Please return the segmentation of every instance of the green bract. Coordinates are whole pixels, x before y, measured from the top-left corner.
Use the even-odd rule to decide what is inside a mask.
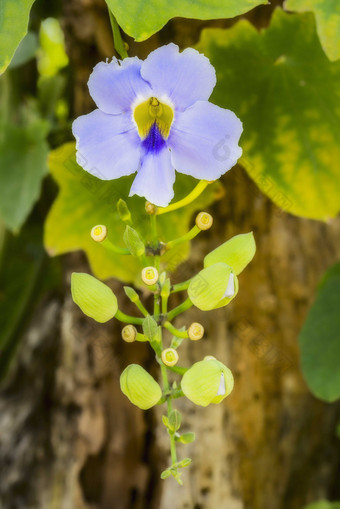
[[[256,247],[254,237],[252,231],[251,233],[236,235],[207,255],[204,259],[204,267],[208,267],[214,264],[221,262],[226,264],[232,267],[234,274],[237,275],[244,270],[244,269],[250,262],[255,255]]]
[[[114,317],[118,309],[117,298],[109,287],[89,274],[83,273],[72,273],[71,286],[72,297],[75,303],[79,306],[83,313],[101,323],[107,322],[109,320]]]
[[[200,271],[191,281],[188,290],[189,297],[195,306],[204,311],[215,309],[228,304],[236,295],[238,291],[238,280],[231,267],[224,263],[216,263]],[[232,296],[230,293],[226,294],[229,282],[233,283],[234,294]]]
[[[144,410],[148,409],[156,405],[161,398],[162,394],[160,386],[146,370],[137,364],[131,364],[125,368],[120,378],[120,386],[122,391],[133,404]]]
[[[231,393],[234,383],[233,376],[230,370],[223,364],[215,359],[210,359],[195,363],[184,375],[182,379],[181,386],[182,390],[186,397],[196,404],[205,407],[212,403],[216,404],[219,403]]]

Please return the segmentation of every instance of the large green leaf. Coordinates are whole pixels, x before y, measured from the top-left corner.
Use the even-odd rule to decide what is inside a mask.
[[[123,2],[120,0],[105,0],[120,25],[127,34],[133,37],[138,41],[143,41],[161,29],[171,18],[176,17],[194,18],[204,20],[222,18],[231,18],[244,13],[261,4],[267,4],[268,0],[199,0],[195,1],[189,0],[129,0],[129,2]]]
[[[110,240],[120,247],[124,247],[123,236],[125,225],[119,218],[116,207],[117,201],[121,198],[126,200],[132,214],[134,228],[138,230],[146,241],[150,240],[151,231],[150,220],[145,211],[145,199],[136,196],[129,198],[128,195],[134,175],[111,181],[102,181],[85,172],[75,161],[75,144],[69,143],[52,152],[50,158],[50,169],[61,190],[51,209],[45,225],[45,244],[49,253],[55,255],[81,249],[86,252],[95,275],[100,278],[116,277],[126,282],[137,281],[141,268],[137,258],[127,255],[116,254],[93,241],[90,236],[91,228],[97,224],[105,224],[108,228]],[[210,185],[196,201],[185,208],[158,216],[161,241],[168,241],[187,233],[193,212],[210,204],[221,192],[221,185],[217,182]],[[168,251],[164,257],[164,261],[170,271],[187,258],[190,244],[185,243]],[[175,187],[176,197],[180,198],[191,190],[198,181],[186,176],[178,175]]]
[[[0,74],[3,73],[9,64],[20,42],[27,33],[28,22],[30,10],[34,0],[1,0],[0,3]]]
[[[313,14],[287,14],[278,8],[274,13],[270,27],[259,32],[244,19],[228,30],[204,30],[199,47],[211,60],[217,71],[217,83],[211,100],[219,105],[235,111],[244,123],[244,132],[241,139],[244,155],[241,162],[260,188],[265,193],[280,207],[294,214],[317,219],[325,219],[335,216],[340,208],[340,107],[340,62],[331,63],[322,51],[315,29]]]
[[[286,0],[285,5],[285,9],[300,12],[310,11],[314,12],[316,20],[317,30],[320,40],[325,52],[328,56],[330,60],[335,60],[340,58],[340,4],[339,0]]]
[[[330,402],[334,401],[340,397],[340,371],[339,367],[340,351],[340,262],[327,272],[320,285],[316,297],[316,299],[309,312],[300,334],[299,340],[300,344],[302,369],[308,385],[311,390],[317,397]]]
[[[303,509],[340,509],[340,502],[332,502],[324,501],[321,501],[314,503],[307,506]]]
[[[33,205],[39,197],[42,177],[48,172],[47,164],[48,148],[46,140],[49,125],[43,120],[36,118],[26,125],[18,127],[10,124],[0,125],[0,215],[3,219],[7,227],[13,231],[17,231],[25,221]]]

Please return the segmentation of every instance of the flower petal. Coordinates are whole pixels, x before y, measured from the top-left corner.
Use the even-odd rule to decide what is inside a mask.
[[[160,101],[165,94],[173,103],[175,108],[181,110],[187,108],[198,100],[208,100],[216,83],[216,73],[208,58],[201,54],[196,50],[189,48],[180,53],[177,45],[172,43],[161,47],[150,53],[146,60],[142,63],[141,72],[142,77],[150,83],[154,94]]]
[[[130,196],[136,194],[140,196],[143,196],[152,203],[158,206],[167,206],[174,196],[173,186],[175,179],[175,171],[171,163],[171,157],[168,148],[164,147],[160,152],[146,152],[142,160],[141,166],[135,178],[130,191]]]
[[[171,152],[171,158],[173,165],[177,171],[194,177],[198,179],[215,180],[235,165],[242,153],[242,149],[237,145],[242,131],[242,123],[233,112],[219,107],[206,101],[199,101],[183,112],[178,113],[171,129],[169,138],[167,142]]]
[[[77,150],[77,161],[80,166],[93,175],[103,180],[109,180],[118,178],[133,173],[138,169],[141,155],[140,140],[134,125],[129,115],[124,114],[118,115],[108,115],[97,109],[87,115],[78,117],[73,123],[72,129],[77,142],[76,146]]]
[[[100,62],[94,68],[88,82],[89,91],[99,109],[106,113],[117,114],[126,111],[130,111],[132,103],[139,97],[147,96],[146,98],[150,97],[151,91],[149,84],[141,77],[140,72],[142,61],[136,57],[123,59],[119,64],[115,57],[110,63]]]

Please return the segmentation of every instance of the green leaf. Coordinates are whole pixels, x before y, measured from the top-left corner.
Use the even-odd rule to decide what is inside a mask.
[[[129,250],[132,255],[138,257],[142,256],[145,252],[145,247],[143,242],[140,238],[137,231],[132,228],[128,225],[127,225],[125,230],[124,233],[123,237],[125,244]]]
[[[155,339],[157,335],[158,331],[158,326],[156,322],[153,317],[149,315],[144,319],[143,324],[143,331],[145,336],[151,341]]]
[[[195,442],[195,433],[193,432],[188,432],[183,434],[178,437],[176,437],[176,441],[184,444],[188,444],[193,442],[194,440]]]
[[[104,224],[108,226],[109,237],[122,247],[125,224],[120,220],[116,205],[120,198],[127,202],[132,215],[133,226],[144,240],[151,240],[150,218],[145,212],[145,199],[136,196],[128,197],[129,192],[134,176],[126,177],[112,181],[102,181],[85,172],[75,161],[75,144],[69,143],[53,151],[50,156],[49,163],[51,173],[59,185],[60,192],[51,209],[45,225],[45,244],[50,255],[57,255],[82,248],[87,253],[94,274],[101,279],[116,277],[126,282],[134,282],[141,284],[140,276],[141,266],[139,260],[131,256],[123,256],[106,250],[105,247],[93,241],[90,236],[91,228],[97,224]],[[158,221],[161,240],[166,241],[185,235],[192,223],[192,216],[199,208],[204,209],[215,200],[221,197],[221,185],[217,182],[208,187],[196,201],[185,208],[159,216]],[[167,269],[173,270],[188,257],[190,243],[185,243],[170,250],[161,258]],[[189,193],[197,181],[184,175],[178,175],[174,190],[180,198]]]
[[[129,0],[129,2],[122,2],[119,0],[105,0],[120,25],[127,34],[135,38],[136,41],[143,41],[158,31],[173,17],[180,17],[200,19],[202,20],[224,18],[231,18],[237,16],[246,12],[261,4],[268,4],[267,0],[230,0],[223,2],[216,0],[198,0],[194,2],[191,0],[173,0],[170,2],[166,0]]]
[[[217,72],[217,84],[212,96],[212,102],[232,110],[243,120],[244,130],[241,140],[244,153],[241,163],[263,192],[269,196],[278,206],[294,214],[316,219],[326,220],[337,215],[340,205],[339,167],[340,155],[340,110],[338,106],[340,97],[340,62],[330,63],[322,50],[315,29],[314,17],[310,14],[288,14],[277,8],[268,29],[258,32],[249,22],[242,20],[228,30],[204,30],[198,49],[209,57]]]
[[[48,148],[46,140],[48,125],[46,121],[39,119],[35,119],[24,127],[9,125],[1,126],[0,139],[0,213],[7,227],[13,231],[18,231],[25,221],[40,193],[41,182],[48,170],[47,166]]]
[[[21,40],[23,39],[27,32],[27,30],[30,10],[35,0],[2,0],[0,6],[0,75],[5,71],[11,60]]]
[[[328,271],[320,284],[315,301],[310,310],[300,333],[299,340],[301,352],[301,356],[302,370],[308,385],[314,395],[328,402],[332,402],[340,398],[340,372],[339,368],[340,348],[340,320],[339,305],[340,283],[340,263]]]
[[[181,425],[182,417],[180,413],[177,409],[175,409],[170,413],[169,418],[169,427],[171,431],[175,432],[179,430]]]
[[[335,60],[340,58],[340,2],[337,0],[286,0],[284,7],[288,10],[301,12],[312,11],[315,16],[318,34],[323,48],[325,52],[330,60]]]
[[[38,36],[33,32],[28,32],[27,34],[21,42],[16,51],[10,64],[9,68],[12,69],[20,66],[26,63],[36,56],[37,50],[39,45],[38,40]]]
[[[340,509],[340,502],[332,502],[325,501],[321,501],[314,503],[304,507],[306,508],[303,509]]]

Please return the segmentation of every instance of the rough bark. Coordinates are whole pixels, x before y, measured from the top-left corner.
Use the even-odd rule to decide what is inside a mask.
[[[185,487],[179,487],[173,480],[161,481],[158,474],[169,464],[168,438],[160,422],[162,407],[145,413],[132,406],[119,390],[119,374],[128,363],[139,362],[156,374],[158,369],[146,344],[127,345],[121,341],[119,323],[96,326],[78,310],[70,298],[69,279],[72,270],[89,270],[82,255],[71,255],[65,262],[65,293],[63,301],[50,299],[42,304],[33,317],[12,370],[0,394],[0,468],[1,472],[0,507],[6,509],[285,509],[301,509],[306,502],[335,494],[340,452],[334,434],[340,407],[322,403],[311,396],[301,376],[297,336],[320,277],[326,268],[340,258],[339,220],[326,224],[294,217],[280,211],[259,192],[240,167],[223,178],[226,196],[213,206],[214,228],[195,241],[191,259],[180,268],[175,276],[178,280],[186,278],[201,268],[202,255],[232,235],[253,230],[257,243],[257,256],[240,277],[240,291],[236,299],[225,309],[205,314],[192,309],[177,325],[199,320],[206,328],[205,340],[181,346],[181,363],[194,362],[211,353],[230,366],[235,375],[235,392],[222,404],[202,409],[182,400],[178,401],[186,429],[196,431],[197,440],[189,446],[178,447],[180,455],[193,457],[193,465],[184,474]],[[74,75],[74,111],[77,116],[91,109],[86,83],[93,64],[114,52],[104,5],[100,0],[69,0],[64,2],[64,23]],[[200,25],[197,21],[190,30],[187,22],[179,21],[171,25],[176,41],[187,44],[194,39]],[[128,313],[129,304],[122,294],[120,282],[112,282],[113,287]],[[155,37],[138,49],[141,57],[158,42]],[[168,34],[162,32],[159,37],[164,42]]]

